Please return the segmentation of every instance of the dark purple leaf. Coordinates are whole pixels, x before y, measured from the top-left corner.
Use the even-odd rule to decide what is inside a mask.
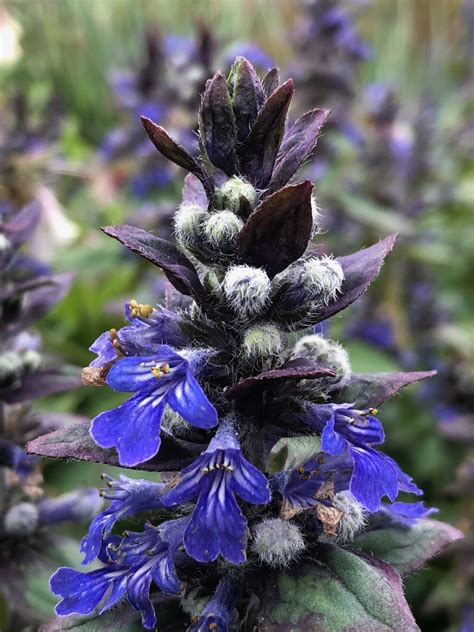
[[[451,543],[464,537],[461,531],[450,525],[435,520],[421,519],[410,527],[401,527],[393,526],[389,528],[379,529],[360,535],[349,545],[355,550],[359,549],[388,563],[403,575],[409,574],[422,568],[427,561],[441,553]]]
[[[286,117],[294,90],[293,81],[290,79],[271,94],[261,109],[259,113],[254,126],[239,151],[240,167],[242,173],[247,176],[251,183],[260,188],[268,187],[277,155],[284,136]]]
[[[142,123],[151,141],[162,155],[179,166],[194,174],[202,183],[209,196],[213,193],[214,186],[211,178],[202,165],[188,153],[186,149],[180,145],[169,136],[165,129],[155,123],[146,117],[141,117]]]
[[[375,558],[363,557],[333,545],[320,544],[315,552],[315,561],[300,562],[288,570],[273,573],[262,585],[257,622],[258,632],[292,632],[296,630],[327,632],[358,630],[377,632],[388,630],[395,632],[415,632],[419,630],[404,596],[400,576],[390,565]]]
[[[187,174],[185,178],[184,183],[182,199],[183,203],[189,204],[193,203],[205,208],[208,204],[206,193],[201,183],[197,177],[192,174]]]
[[[0,400],[10,404],[41,398],[52,394],[74,389],[82,385],[80,370],[71,368],[68,372],[54,369],[49,369],[41,370],[23,377],[21,383],[20,387],[14,390],[7,388],[0,389]]]
[[[229,92],[226,81],[221,73],[216,73],[212,79],[207,81],[201,104],[199,116],[199,125],[201,140],[205,148],[208,157],[213,164],[230,176],[236,174],[236,157],[235,148],[237,140],[237,134],[236,123]]]
[[[93,462],[116,466],[120,466],[116,451],[112,449],[103,449],[96,445],[89,434],[89,422],[64,427],[39,437],[28,443],[26,447],[27,453],[52,458],[72,458],[77,460]],[[155,458],[131,469],[137,469],[145,471],[178,471],[192,461],[202,448],[202,446],[198,446],[195,453],[187,447],[193,445],[188,443],[184,446],[163,436],[160,451]]]
[[[340,402],[354,403],[358,408],[375,407],[379,406],[384,402],[396,394],[403,388],[413,383],[435,376],[437,371],[423,371],[421,372],[370,373],[364,374],[353,374],[348,382],[341,391],[335,393],[334,398]]]
[[[278,68],[273,68],[265,75],[262,81],[262,85],[264,90],[265,96],[268,98],[277,88],[280,82],[280,74]]]
[[[269,193],[276,191],[285,185],[312,153],[316,146],[321,130],[325,123],[331,111],[324,109],[315,109],[305,114],[298,118],[286,135],[281,147],[275,166],[269,188]]]
[[[238,240],[238,248],[239,254],[244,261],[255,266],[264,267],[272,277],[303,255],[310,238],[312,225],[311,198],[312,184],[308,181],[297,184],[285,187],[264,200],[251,214],[240,233]]]
[[[246,59],[241,57],[236,60],[231,72],[231,79],[233,87],[232,96],[232,104],[236,122],[237,132],[237,138],[239,142],[243,142],[248,135],[256,120],[259,111],[265,99],[265,95],[260,81],[252,65]]]
[[[41,207],[38,201],[35,200],[20,210],[7,225],[0,222],[0,232],[3,232],[14,246],[18,246],[27,241],[31,236],[38,224],[41,214]]]
[[[128,248],[162,269],[171,283],[183,294],[191,296],[198,302],[202,300],[204,293],[204,289],[193,265],[186,256],[171,243],[148,232],[125,224],[121,225],[104,227],[101,229],[108,235],[118,240]]]
[[[342,287],[340,295],[337,300],[323,308],[311,322],[315,324],[329,318],[348,307],[364,293],[372,282],[378,275],[385,258],[392,249],[398,235],[393,234],[370,247],[359,251],[351,255],[336,258],[343,268],[345,278]]]
[[[251,377],[244,379],[227,390],[225,395],[229,399],[234,399],[246,397],[252,397],[266,390],[270,390],[276,387],[286,380],[293,380],[298,381],[304,379],[315,379],[323,377],[334,377],[335,374],[329,369],[314,364],[311,360],[303,358],[299,358],[292,361],[288,362],[286,366],[280,369],[266,371]]]

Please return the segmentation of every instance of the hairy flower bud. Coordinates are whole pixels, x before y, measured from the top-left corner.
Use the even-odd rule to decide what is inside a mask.
[[[320,258],[314,257],[292,267],[289,271],[287,277],[282,279],[282,286],[277,299],[278,309],[285,311],[295,312],[320,308],[333,302],[341,289],[344,278],[344,274],[341,265],[334,259],[325,256]]]
[[[223,285],[225,295],[228,303],[234,312],[239,316],[245,319],[253,317],[262,312],[268,303],[270,290],[270,279],[264,270],[246,265],[232,266],[226,273]]]
[[[266,564],[273,568],[287,567],[293,561],[294,561],[305,548],[305,544],[300,529],[297,525],[279,518],[264,519],[254,528],[252,550],[257,555],[261,562]]]
[[[12,351],[3,353],[0,357],[0,386],[4,387],[9,386],[14,388],[19,386],[23,370],[23,364],[21,355]]]
[[[366,513],[362,505],[358,502],[350,491],[344,491],[336,493],[333,500],[333,505],[338,509],[344,513],[337,527],[336,541],[343,543],[352,541],[359,531],[363,528],[366,523]]]
[[[218,208],[224,208],[229,209],[237,213],[241,210],[242,206],[241,202],[241,198],[245,199],[250,207],[253,208],[257,201],[257,192],[253,186],[247,182],[236,176],[233,176],[215,193],[215,203]]]
[[[213,214],[209,216],[203,225],[203,231],[207,242],[211,250],[217,254],[229,255],[235,253],[236,244],[238,235],[244,225],[242,220],[231,211],[225,210]]]
[[[6,513],[3,522],[3,528],[4,532],[11,536],[23,537],[33,534],[38,525],[39,515],[38,509],[34,504],[26,502],[22,502],[11,507]]]
[[[32,349],[28,349],[22,356],[22,361],[25,372],[31,372],[36,371],[40,367],[42,359],[40,354],[36,351]]]
[[[349,356],[346,350],[336,342],[325,338],[321,335],[317,334],[302,336],[296,344],[293,351],[293,357],[304,357],[312,359],[315,363],[323,365],[333,371],[337,375],[333,378],[324,378],[324,381],[330,384],[337,384],[338,388],[342,387],[348,380],[351,374],[351,368]]]
[[[202,225],[209,216],[208,212],[197,204],[189,204],[183,203],[179,208],[174,217],[174,226],[177,242],[194,254],[198,256],[203,253],[203,232]]]
[[[274,359],[281,353],[282,347],[282,343],[280,331],[275,325],[262,323],[248,328],[244,333],[242,345],[244,359],[263,368],[270,368],[273,364]]]

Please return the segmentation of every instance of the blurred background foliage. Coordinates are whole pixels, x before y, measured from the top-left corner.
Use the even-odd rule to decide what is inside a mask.
[[[354,371],[385,371],[400,368],[439,368],[441,375],[428,387],[415,388],[385,405],[382,418],[387,430],[387,449],[426,492],[426,502],[440,508],[439,517],[468,531],[472,528],[473,438],[474,308],[474,161],[474,3],[457,0],[364,0],[337,3],[350,11],[356,31],[372,52],[353,67],[353,90],[344,107],[363,140],[355,143],[339,130],[328,131],[319,144],[325,163],[315,174],[317,196],[329,230],[326,236],[334,252],[342,255],[391,232],[400,232],[400,244],[372,291],[373,301],[331,325],[330,335],[341,340],[351,353]],[[54,124],[39,152],[26,147],[15,165],[21,173],[19,191],[53,191],[58,213],[66,215],[74,230],[53,219],[42,238],[48,259],[57,271],[73,271],[77,277],[70,295],[39,325],[47,345],[71,363],[82,367],[92,359],[87,347],[102,331],[120,324],[123,300],[134,298],[151,303],[161,291],[155,272],[125,253],[98,230],[99,226],[125,220],[169,232],[169,212],[178,205],[183,175],[177,172],[172,182],[141,196],[126,186],[124,173],[142,158],[132,153],[123,162],[104,159],[103,145],[108,134],[122,125],[141,126],[118,102],[111,81],[111,72],[138,68],[143,58],[144,34],[154,27],[164,34],[196,39],[199,29],[207,29],[214,42],[216,69],[236,43],[250,42],[259,46],[287,76],[290,68],[306,67],[314,61],[309,52],[298,51],[295,35],[314,3],[280,0],[19,0],[0,3],[0,28],[13,23],[19,38],[16,52],[3,31],[0,37],[0,110],[6,119],[18,105],[13,96],[23,96],[33,127],[49,116]],[[373,101],[366,91],[371,84],[391,90],[399,109],[390,131],[414,141],[425,112],[434,112],[427,152],[432,164],[409,190],[422,205],[422,212],[412,212],[400,198],[382,200],[371,184],[371,164],[366,151],[382,127],[374,125]],[[408,595],[422,630],[458,630],[469,612],[469,586],[474,576],[474,543],[469,537],[463,549],[439,560],[407,582]],[[119,401],[117,394],[97,389],[81,389],[45,401],[49,408],[91,417]],[[97,482],[103,467],[80,463],[49,464],[46,479],[54,493]],[[373,330],[361,334],[360,324],[387,315],[396,340],[393,344],[374,339]],[[429,289],[429,301],[418,305],[412,290],[413,280],[419,277]],[[388,191],[396,177],[389,172],[378,177],[377,186]],[[326,104],[311,100],[312,87],[309,81],[300,95],[312,107]],[[409,314],[411,306],[418,310],[414,325]]]

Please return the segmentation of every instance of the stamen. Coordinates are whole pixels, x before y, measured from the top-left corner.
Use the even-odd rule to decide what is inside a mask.
[[[130,312],[132,318],[142,317],[143,318],[149,318],[153,312],[153,306],[146,304],[140,304],[134,299],[129,301]]]
[[[369,411],[371,415],[376,415],[378,413],[378,409],[376,408],[370,408]]]

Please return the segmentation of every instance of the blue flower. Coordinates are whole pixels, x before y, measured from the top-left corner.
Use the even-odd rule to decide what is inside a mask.
[[[153,309],[151,305],[139,305],[134,300],[125,304],[125,315],[130,324],[118,330],[112,329],[101,334],[88,349],[99,356],[90,363],[90,367],[100,367],[115,361],[118,357],[142,355],[149,355],[151,350],[155,350],[164,344],[180,347],[186,345],[186,339],[179,326],[179,317],[164,308]]]
[[[247,502],[254,504],[268,503],[270,499],[269,486],[266,477],[243,457],[237,436],[231,421],[227,419],[222,422],[208,447],[194,463],[184,469],[170,486],[169,491],[164,491],[162,501],[165,506],[174,506],[198,497],[191,519],[184,536],[185,549],[190,556],[201,562],[209,562],[215,560],[220,554],[230,562],[237,564],[246,561],[247,521],[235,500],[235,494]]]
[[[66,493],[53,498],[47,498],[41,501],[38,506],[39,512],[39,519],[41,524],[54,524],[66,521],[87,521],[92,519],[95,515],[103,506],[103,502],[98,492],[95,488],[84,488]]]
[[[192,372],[188,361],[166,346],[160,346],[157,352],[149,356],[125,357],[114,364],[108,374],[107,383],[116,390],[138,392],[134,396],[115,409],[99,414],[92,422],[90,434],[99,447],[108,448],[116,447],[121,465],[134,466],[147,461],[157,454],[161,443],[160,432],[162,415],[167,404],[193,426],[207,429],[216,425],[218,420],[216,411],[207,398]]]
[[[282,472],[274,476],[272,482],[284,499],[281,510],[281,514],[284,519],[289,519],[302,511],[314,507],[320,502],[328,503],[335,493],[348,490],[353,469],[351,457],[346,453],[336,456],[319,453],[296,469]]]
[[[428,509],[423,502],[412,503],[398,502],[390,504],[383,503],[381,507],[381,512],[389,516],[393,522],[408,527],[414,524],[419,519],[424,518],[433,513],[437,513],[438,509],[433,507]]]
[[[228,577],[224,577],[219,583],[213,596],[206,605],[199,616],[193,617],[193,621],[189,628],[189,632],[209,632],[210,629],[214,632],[228,632],[229,626],[232,616],[233,606],[236,594],[236,586],[235,581]]]
[[[149,594],[152,580],[163,592],[176,593],[180,591],[180,583],[175,571],[174,558],[177,549],[182,545],[183,533],[189,519],[182,518],[163,523],[158,528],[146,523],[144,532],[138,533],[133,532],[122,538],[111,536],[100,558],[110,563],[103,568],[86,573],[82,573],[66,567],[59,568],[50,580],[50,586],[53,593],[62,597],[55,610],[58,615],[65,616],[72,614],[90,614],[101,604],[100,614],[126,596],[133,608],[141,612],[143,626],[151,630],[156,624],[156,618]]]
[[[374,449],[370,446],[383,444],[384,434],[382,426],[370,411],[359,411],[354,409],[352,404],[327,404],[321,405],[307,404],[301,420],[321,432],[321,450],[332,455],[341,455],[347,450],[352,458],[353,471],[350,483],[350,490],[359,502],[370,511],[376,511],[380,506],[380,500],[385,495],[393,502],[401,490],[419,495],[423,493],[400,468],[396,462],[385,454]]]
[[[82,564],[88,564],[100,554],[103,539],[118,521],[128,516],[134,515],[142,511],[156,509],[163,506],[160,499],[160,492],[164,485],[147,481],[142,479],[136,480],[120,475],[119,482],[106,475],[102,475],[107,481],[109,488],[101,491],[101,496],[112,501],[108,507],[94,518],[89,527],[88,535],[83,538],[81,544],[81,551],[85,556]]]

